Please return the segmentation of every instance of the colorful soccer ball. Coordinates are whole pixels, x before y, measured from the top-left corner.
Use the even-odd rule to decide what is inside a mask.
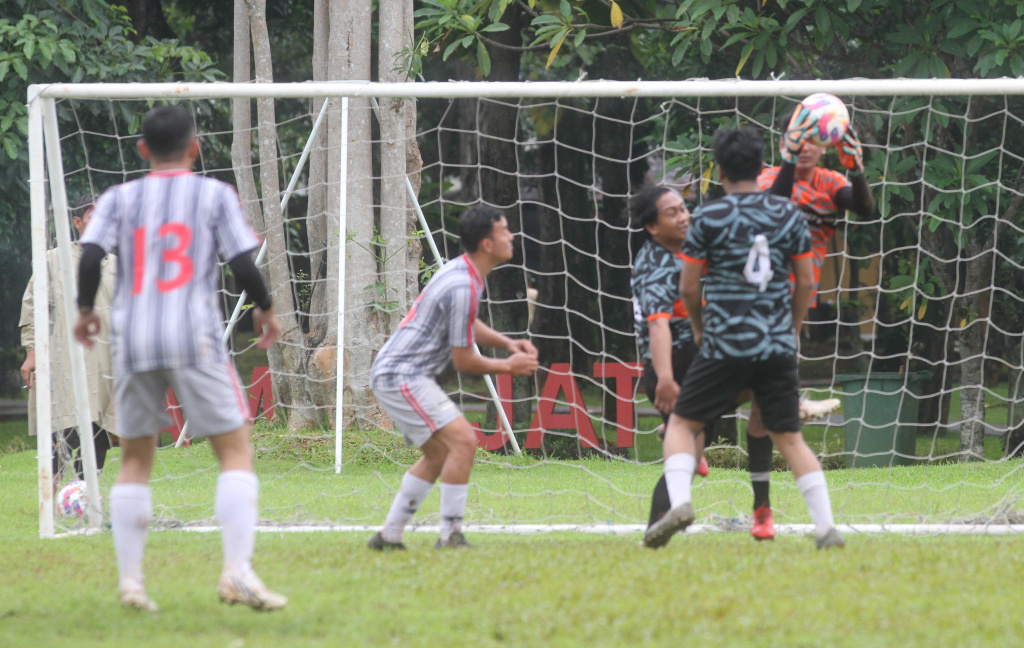
[[[61,489],[57,496],[57,505],[60,512],[64,517],[80,517],[85,514],[87,502],[86,493],[86,482],[78,480],[70,482]]]
[[[825,93],[815,93],[805,98],[801,104],[810,110],[814,126],[810,139],[811,143],[825,147],[837,145],[844,137],[849,126],[849,114],[843,102],[833,95]]]

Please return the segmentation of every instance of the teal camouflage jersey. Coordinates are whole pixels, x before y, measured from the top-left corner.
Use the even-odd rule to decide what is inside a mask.
[[[634,262],[631,283],[633,294],[634,320],[641,362],[645,362],[650,359],[650,340],[648,322],[661,318],[668,318],[674,349],[680,349],[693,337],[687,313],[680,298],[679,281],[683,258],[649,239],[640,249]]]
[[[782,355],[795,355],[797,350],[792,316],[790,274],[792,259],[811,254],[811,241],[806,219],[796,205],[784,198],[763,193],[729,195],[705,204],[694,213],[683,249],[684,261],[706,264],[704,321],[705,329],[701,347],[701,354],[710,359],[745,358],[760,360]]]

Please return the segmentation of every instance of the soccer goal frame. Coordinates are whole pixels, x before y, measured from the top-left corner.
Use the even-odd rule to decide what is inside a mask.
[[[62,282],[73,286],[67,194],[62,169],[60,138],[55,102],[61,99],[146,100],[259,99],[321,98],[341,103],[343,133],[339,182],[345,188],[348,175],[348,102],[354,98],[399,98],[410,99],[501,98],[744,97],[801,96],[817,92],[827,92],[843,96],[1024,95],[1024,79],[854,79],[846,80],[785,80],[763,81],[724,80],[650,81],[523,82],[374,83],[366,82],[278,84],[184,83],[162,84],[55,84],[30,86],[28,94],[28,129],[31,207],[32,267],[34,277],[45,277],[49,199],[61,262]],[[43,433],[37,436],[40,531],[42,537],[54,536],[53,477],[50,462],[52,450],[50,435]],[[69,345],[79,430],[90,429],[84,355],[78,344]],[[36,339],[36,386],[38,394],[49,394],[51,380],[49,340],[45,334]],[[80,444],[89,502],[99,502],[96,462],[92,443]],[[343,373],[339,370],[336,383],[335,442],[335,472],[342,472]],[[34,282],[35,323],[37,332],[49,330],[47,281]],[[486,385],[505,433],[518,453],[519,448],[491,378],[486,377]],[[338,340],[344,340],[345,264],[338,264]],[[281,196],[285,206],[292,193],[313,138],[326,110],[326,102],[286,191]],[[48,396],[37,398],[35,415],[39,431],[49,430],[51,421]],[[67,330],[71,331],[76,310],[72,291],[63,291]],[[98,506],[87,507],[88,527],[98,529],[102,523],[102,512]],[[423,228],[429,231],[413,187],[406,178],[408,194]],[[347,204],[345,190],[340,192],[338,230],[344,232]],[[230,320],[229,327],[237,320],[246,297],[243,293]],[[182,432],[178,444],[187,437]],[[435,258],[442,257],[435,247]]]

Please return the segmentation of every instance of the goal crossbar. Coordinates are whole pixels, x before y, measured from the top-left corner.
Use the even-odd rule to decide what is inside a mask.
[[[763,81],[741,80],[625,81],[535,82],[459,82],[383,83],[364,81],[238,84],[230,83],[42,84],[30,86],[29,100],[35,96],[53,99],[138,99],[291,98],[369,97],[388,98],[471,98],[612,97],[714,97],[801,96],[815,92],[854,96],[911,96],[988,94],[1024,95],[1024,79],[921,79],[773,80]]]

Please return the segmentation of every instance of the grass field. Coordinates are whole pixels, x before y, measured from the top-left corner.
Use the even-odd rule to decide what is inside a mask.
[[[455,553],[433,551],[434,534],[422,531],[407,534],[408,553],[379,555],[364,548],[368,533],[259,533],[256,566],[266,582],[292,599],[283,613],[262,614],[218,604],[214,591],[220,560],[219,535],[175,530],[152,531],[146,562],[149,589],[162,611],[149,618],[119,608],[111,534],[38,539],[33,451],[0,455],[0,646],[71,646],[670,646],[1012,646],[1024,642],[1017,575],[1024,567],[1024,537],[916,537],[852,535],[843,551],[817,552],[809,538],[784,536],[771,543],[757,544],[744,533],[693,534],[676,538],[666,549],[654,552],[638,547],[639,534],[620,536],[567,533],[532,536],[475,534],[475,550]],[[647,492],[661,468],[594,459],[555,461],[483,455],[474,474],[469,503],[469,522],[637,523],[646,518]],[[385,455],[369,452],[367,433],[350,433],[342,476],[332,474],[329,439],[283,442],[274,428],[259,429],[262,516],[268,520],[379,525],[406,463],[416,455],[398,444],[377,443]],[[1015,462],[828,471],[835,509],[840,522],[929,520],[1020,513],[1024,463]],[[215,476],[208,448],[202,443],[189,449],[160,451],[154,486],[155,516],[164,525],[210,520]],[[718,468],[694,489],[700,522],[746,514],[750,496],[743,471]],[[788,473],[773,474],[773,498],[778,522],[807,522],[806,513]],[[438,496],[431,495],[420,518],[436,524]],[[113,478],[112,469],[100,477],[106,493]]]

